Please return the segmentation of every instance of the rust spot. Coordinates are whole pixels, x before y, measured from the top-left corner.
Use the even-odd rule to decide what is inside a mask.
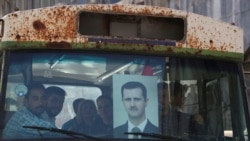
[[[147,8],[143,9],[143,14],[151,15],[149,14],[151,14],[151,10]]]
[[[216,50],[216,48],[213,43],[213,40],[209,40],[210,45],[209,48],[211,50]]]
[[[18,17],[18,15],[16,14],[12,14],[13,17]]]
[[[172,53],[173,52],[172,48],[168,48],[167,51],[168,53]]]
[[[199,50],[194,53],[197,55],[201,54],[202,50]]]
[[[61,48],[59,49],[71,48],[71,45],[67,42],[61,41],[63,42],[51,42],[46,44],[46,48]]]
[[[101,48],[101,44],[98,42],[96,42],[96,47],[97,49]]]
[[[18,39],[19,41],[21,37],[18,33],[16,36],[17,41]]]
[[[154,50],[154,45],[152,45],[146,44],[147,48],[147,51],[151,51]]]
[[[176,45],[176,46],[181,48],[182,46],[183,48],[183,43],[181,43],[177,42]]]
[[[119,6],[118,5],[114,5],[113,7],[113,11],[119,13],[121,10]]]
[[[189,38],[188,36],[187,42],[190,46],[191,48],[195,48],[199,49],[198,42],[199,44],[199,39],[198,38],[194,36],[190,36]]]
[[[43,24],[45,23],[43,23],[39,20],[37,20],[33,22],[33,25],[34,29],[38,30],[38,31],[46,29],[46,26]]]

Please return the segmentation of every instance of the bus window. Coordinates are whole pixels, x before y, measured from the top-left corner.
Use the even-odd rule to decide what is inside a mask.
[[[17,112],[26,107],[23,103],[27,89],[23,86],[36,81],[42,82],[45,87],[53,86],[57,86],[65,90],[67,94],[64,102],[62,111],[56,116],[56,128],[60,129],[65,122],[75,117],[75,115],[72,104],[75,99],[82,98],[93,101],[97,110],[96,99],[101,95],[109,96],[113,100],[112,105],[113,105],[112,128],[114,132],[109,132],[104,137],[119,138],[129,138],[133,135],[126,135],[117,133],[122,125],[131,120],[131,116],[137,113],[137,110],[132,110],[127,105],[131,98],[124,98],[130,95],[125,95],[123,87],[129,90],[132,85],[140,83],[145,86],[147,96],[145,100],[146,107],[143,108],[145,118],[153,124],[157,130],[147,131],[150,133],[157,133],[163,136],[179,137],[193,139],[202,136],[217,138],[224,136],[230,137],[235,136],[242,136],[245,129],[245,125],[244,120],[238,120],[237,116],[244,115],[242,110],[240,106],[240,95],[234,95],[240,91],[238,83],[239,71],[233,67],[234,63],[228,64],[221,62],[211,60],[195,59],[186,59],[175,57],[164,57],[122,54],[118,55],[109,53],[50,51],[43,51],[39,52],[33,51],[10,51],[8,57],[9,63],[7,86],[5,96],[5,117],[6,121],[5,126],[12,121],[8,119],[11,112]],[[97,132],[85,132],[89,135],[101,137]],[[8,138],[26,138],[26,136],[19,135],[5,137]],[[237,128],[232,128],[232,122],[236,120],[238,124]],[[101,119],[97,112],[97,119],[101,121]],[[101,122],[94,126],[96,127],[101,126]],[[236,110],[235,107],[240,108],[241,110]],[[228,98],[233,96],[234,100]],[[103,133],[103,129],[98,132]],[[3,128],[3,138],[5,133]],[[124,86],[125,84],[130,87]]]
[[[57,115],[56,126],[57,127],[61,129],[63,124],[67,121],[75,117],[76,113],[74,112],[73,105],[72,105],[75,100],[80,98],[93,100],[94,101],[101,95],[102,95],[101,89],[97,87],[83,86],[76,86],[64,85],[60,85],[46,84],[45,87],[56,86],[61,88],[66,91],[66,96],[64,102],[63,108],[61,112]]]

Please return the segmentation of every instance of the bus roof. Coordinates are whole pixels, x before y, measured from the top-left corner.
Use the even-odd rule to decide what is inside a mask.
[[[12,48],[58,48],[99,49],[122,51],[135,51],[153,54],[172,54],[177,53],[187,55],[209,57],[215,57],[239,61],[243,61],[243,55],[244,51],[243,42],[243,30],[236,26],[216,20],[211,18],[196,14],[178,10],[160,7],[156,7],[141,5],[131,5],[109,4],[105,5],[99,4],[93,5],[65,5],[22,11],[18,11],[4,16],[0,22],[0,26],[2,33],[2,37],[0,37],[2,41],[0,45],[1,49]],[[164,22],[162,23],[168,25],[156,30],[158,31],[164,29],[163,36],[170,37],[172,33],[177,38],[161,39],[157,38],[161,35],[157,35],[152,39],[153,34],[158,34],[151,30],[155,28],[143,28],[149,30],[146,37],[150,34],[150,38],[136,36],[130,37],[130,33],[125,33],[127,28],[123,29],[123,26],[129,27],[129,32],[133,29],[138,30],[138,27],[135,26],[127,21],[118,24],[119,16],[124,16],[125,15],[147,17],[182,19],[183,25],[177,23],[178,21],[172,21],[172,23]],[[108,29],[107,34],[102,35],[105,31],[92,35],[85,35],[80,32],[82,26],[92,27],[91,30],[95,28],[102,30]],[[95,24],[91,25],[87,24],[86,21],[80,22],[87,16],[80,13],[86,13],[86,12],[98,14],[100,19],[96,21],[92,19]],[[114,20],[112,23],[104,21],[107,16],[112,16]],[[109,29],[111,24],[115,25],[113,30],[120,30],[116,32]],[[183,33],[179,33],[179,28],[183,28]],[[123,32],[128,36],[119,36]],[[136,19],[130,18],[131,21],[137,22]],[[176,34],[172,29],[177,29]],[[114,34],[108,34],[111,32],[115,32]],[[156,24],[157,20],[152,23]]]

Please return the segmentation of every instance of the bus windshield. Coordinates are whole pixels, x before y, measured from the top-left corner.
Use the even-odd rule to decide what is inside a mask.
[[[147,140],[158,139],[208,140],[244,139],[246,130],[245,115],[242,100],[243,91],[239,64],[232,62],[198,58],[185,58],[173,56],[161,56],[107,52],[76,51],[66,50],[20,50],[4,51],[5,65],[3,72],[3,81],[7,84],[2,86],[3,104],[4,108],[0,109],[4,119],[0,129],[3,139],[51,139],[72,138],[123,139],[143,139]],[[32,125],[21,122],[28,118],[32,121]],[[56,93],[64,93],[57,96]],[[32,117],[31,113],[37,116]]]

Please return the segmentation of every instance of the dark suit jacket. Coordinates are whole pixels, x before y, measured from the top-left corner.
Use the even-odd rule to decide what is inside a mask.
[[[113,132],[113,136],[116,138],[128,138],[128,135],[124,134],[124,132],[128,132],[128,122],[126,122],[126,123],[115,128],[114,128]],[[154,125],[148,120],[146,125],[143,131],[143,133],[155,133],[159,134],[160,132],[159,128]],[[147,137],[141,137],[144,138],[149,138]]]

